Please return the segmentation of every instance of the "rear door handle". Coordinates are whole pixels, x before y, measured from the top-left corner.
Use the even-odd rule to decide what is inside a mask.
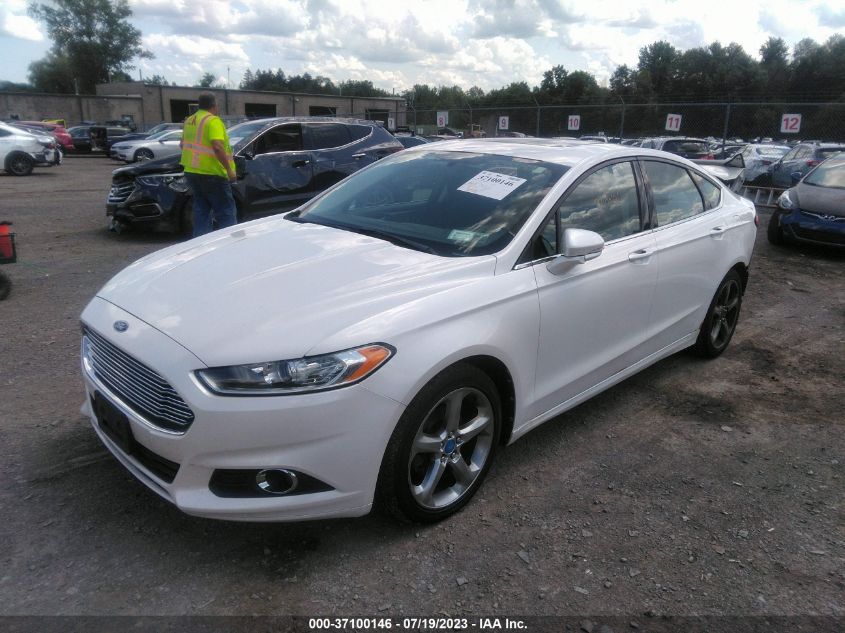
[[[352,155],[353,158],[358,159],[364,158],[366,155],[366,153],[357,153]]]
[[[647,263],[647,260],[655,253],[655,249],[644,248],[630,253],[629,252],[628,257],[629,261],[633,262],[642,261],[643,263]]]
[[[711,228],[709,235],[715,239],[721,239],[726,231],[726,227],[722,226],[719,226]]]

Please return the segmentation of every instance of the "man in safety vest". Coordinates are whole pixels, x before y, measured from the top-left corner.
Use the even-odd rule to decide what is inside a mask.
[[[230,183],[236,182],[236,175],[229,138],[225,126],[219,117],[215,95],[208,93],[199,94],[197,112],[185,119],[181,144],[182,151],[181,160],[187,182],[192,192],[193,204],[193,237],[211,232],[214,220],[218,229],[234,225],[236,221],[236,209]]]

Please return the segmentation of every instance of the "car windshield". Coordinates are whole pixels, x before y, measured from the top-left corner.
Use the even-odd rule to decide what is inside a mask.
[[[819,148],[818,152],[822,160],[844,151],[845,147],[831,147],[829,148]]]
[[[147,133],[151,136],[158,134],[169,129],[169,124],[163,123],[155,126]]]
[[[228,129],[228,133],[233,152],[237,152],[250,142],[256,133],[268,125],[266,120],[250,121],[238,124]]]
[[[487,255],[499,251],[507,245],[551,188],[567,170],[566,166],[531,159],[458,151],[414,150],[399,153],[344,181],[328,193],[288,216],[291,220],[326,225],[372,236],[414,249],[450,257]]]
[[[820,165],[803,179],[803,183],[823,187],[840,188],[845,188],[845,154],[840,154],[837,156],[829,159]]]

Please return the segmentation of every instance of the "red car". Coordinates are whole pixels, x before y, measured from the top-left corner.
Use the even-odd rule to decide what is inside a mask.
[[[37,121],[15,121],[14,124],[24,128],[33,128],[53,134],[64,152],[72,151],[74,147],[72,139],[66,128],[62,125]]]

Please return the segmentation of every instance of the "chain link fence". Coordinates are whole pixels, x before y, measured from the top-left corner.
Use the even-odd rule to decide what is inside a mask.
[[[500,136],[521,135],[544,137],[577,137],[585,135],[600,135],[624,139],[659,136],[676,136],[705,137],[749,140],[766,139],[785,141],[820,141],[845,142],[845,102],[819,103],[761,103],[687,103],[578,105],[568,106],[535,104],[498,107],[470,108],[415,109],[409,105],[406,115],[407,126],[421,134],[437,134],[443,127],[468,135]],[[438,125],[443,122],[442,113],[446,113],[445,125]]]

